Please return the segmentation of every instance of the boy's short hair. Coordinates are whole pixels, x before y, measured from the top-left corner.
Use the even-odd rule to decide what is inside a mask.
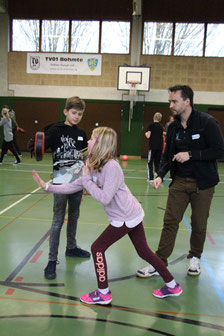
[[[66,100],[65,108],[66,110],[75,109],[79,111],[81,111],[85,110],[86,105],[84,101],[80,98],[78,96],[74,96],[69,98]]]

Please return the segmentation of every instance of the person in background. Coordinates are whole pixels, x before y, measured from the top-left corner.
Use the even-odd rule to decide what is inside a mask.
[[[18,126],[18,122],[17,124],[15,112],[13,109],[10,109],[9,108],[8,105],[4,105],[3,108],[5,108],[9,109],[9,114],[10,117],[12,122],[13,141],[13,144],[17,153],[21,158],[22,154],[18,144],[16,136],[17,136]]]
[[[153,117],[153,123],[150,124],[147,129],[145,135],[148,140],[149,138],[148,164],[147,162],[147,166],[148,177],[147,182],[152,182],[154,178],[153,166],[153,164],[155,168],[155,172],[158,173],[162,152],[163,146],[163,131],[164,131],[163,127],[160,123],[160,122],[162,118],[162,114],[158,112],[156,112]]]
[[[172,115],[169,117],[169,121],[166,123],[164,129],[165,127],[165,133],[167,133],[168,128],[170,124],[174,121],[174,116]]]
[[[169,88],[169,101],[171,112],[173,113],[175,120],[168,128],[165,151],[162,157],[161,163],[157,178],[153,181],[152,185],[154,189],[158,190],[162,182],[165,175],[170,171],[172,181],[169,187],[169,193],[164,218],[163,228],[161,234],[159,245],[156,253],[167,266],[168,260],[173,251],[180,222],[188,205],[191,204],[191,224],[190,249],[188,254],[189,264],[187,271],[188,275],[196,276],[200,274],[200,259],[204,248],[209,212],[216,185],[219,181],[217,159],[224,157],[224,144],[223,137],[218,122],[211,115],[197,111],[194,107],[193,102],[194,91],[188,86],[184,85],[178,85]],[[159,274],[151,264],[137,271],[137,276],[144,278]]]
[[[21,163],[21,161],[18,155],[13,146],[13,138],[12,125],[12,121],[9,115],[9,109],[5,108],[3,108],[1,112],[2,118],[0,121],[0,126],[3,126],[4,139],[2,144],[2,148],[0,160],[0,164],[2,164],[4,157],[8,150],[8,149],[12,152],[16,159],[15,163],[14,161],[14,165],[22,164]]]

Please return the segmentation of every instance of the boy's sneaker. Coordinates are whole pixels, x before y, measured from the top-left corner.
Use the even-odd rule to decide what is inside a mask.
[[[196,257],[192,257],[191,259],[190,257],[190,261],[188,271],[187,270],[188,275],[192,275],[195,276],[199,275],[201,271],[200,268],[200,259]]]
[[[136,273],[137,276],[143,278],[147,278],[155,275],[159,275],[159,274],[151,264],[148,264],[147,266],[143,268],[138,270]]]
[[[88,304],[95,304],[106,305],[111,303],[112,302],[112,298],[111,291],[109,291],[106,295],[102,294],[99,290],[95,290],[95,291],[88,294],[81,295],[80,300],[80,301],[85,303]]]
[[[49,261],[47,266],[44,270],[44,274],[46,279],[55,279],[56,277],[56,267],[57,261]]]
[[[15,161],[14,164],[15,165],[21,164],[21,161]]]
[[[164,298],[170,296],[177,296],[181,295],[183,291],[179,285],[178,282],[174,288],[167,287],[166,284],[163,288],[154,290],[153,293],[154,296],[160,298]]]
[[[77,247],[73,249],[70,249],[66,248],[66,250],[65,255],[68,256],[73,257],[88,258],[90,257],[90,253],[87,251]]]

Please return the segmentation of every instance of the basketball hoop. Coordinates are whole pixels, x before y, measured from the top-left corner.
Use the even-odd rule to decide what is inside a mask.
[[[127,83],[128,84],[134,89],[138,83],[139,84],[141,83],[138,81],[132,80],[128,80]]]

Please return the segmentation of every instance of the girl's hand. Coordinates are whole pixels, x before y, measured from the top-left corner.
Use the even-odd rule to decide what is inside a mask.
[[[32,170],[33,176],[34,181],[43,189],[47,188],[46,187],[46,183],[43,181],[35,170]]]

